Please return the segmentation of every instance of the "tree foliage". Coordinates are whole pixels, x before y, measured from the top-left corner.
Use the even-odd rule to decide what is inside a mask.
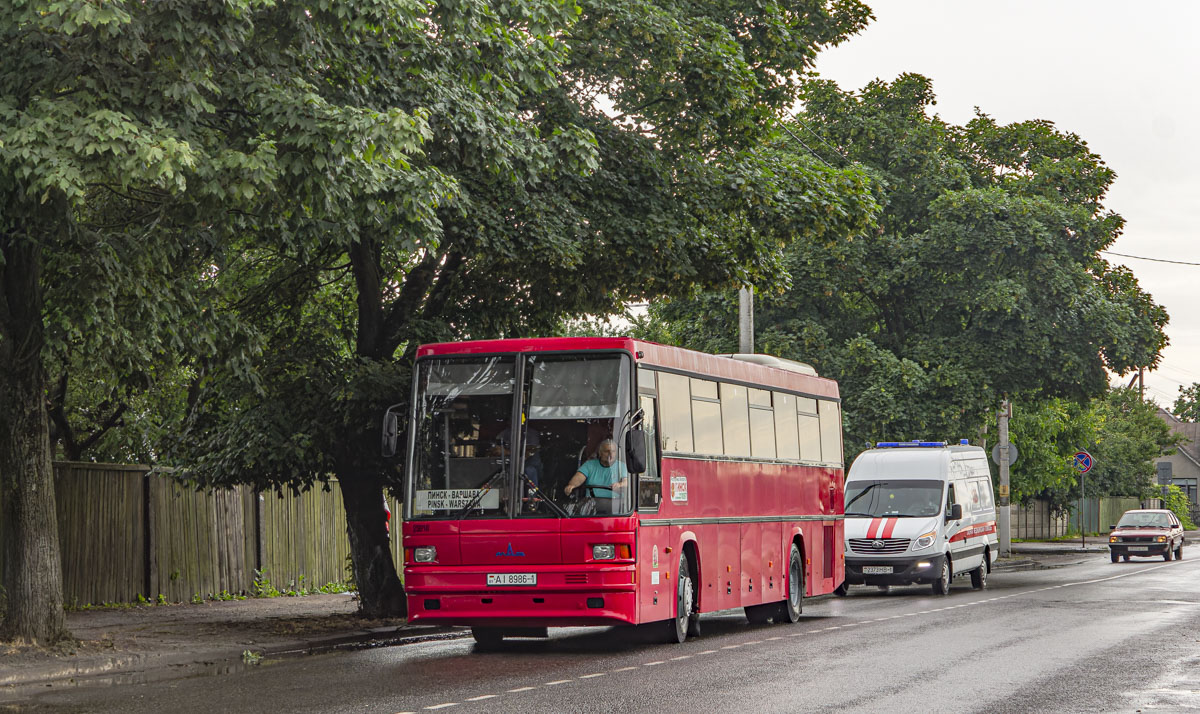
[[[1180,385],[1179,394],[1173,405],[1172,412],[1180,421],[1192,422],[1200,421],[1200,381],[1185,387]]]
[[[935,97],[928,79],[904,74],[892,83],[875,81],[858,93],[844,92],[828,81],[805,86],[805,111],[794,131],[818,135],[830,162],[844,156],[870,174],[882,208],[872,231],[793,242],[783,258],[791,283],[785,291],[761,290],[755,308],[757,350],[809,362],[841,382],[849,453],[871,440],[973,436],[1003,397],[1088,399],[1106,391],[1108,370],[1119,373],[1158,362],[1167,317],[1124,268],[1110,266],[1098,256],[1117,236],[1124,221],[1102,205],[1114,175],[1080,138],[1039,120],[1000,125],[982,112],[964,126],[952,125],[929,113]],[[652,311],[682,343],[714,351],[729,351],[736,343],[734,296],[728,292],[656,305]]]
[[[426,109],[369,105],[353,92],[331,92],[325,74],[366,82],[396,67],[408,44],[431,42],[419,17],[421,5],[323,3],[313,8],[246,0],[202,4],[54,2],[0,3],[0,39],[6,51],[0,70],[0,427],[0,479],[7,607],[0,636],[47,642],[63,636],[46,397],[65,412],[73,404],[95,410],[93,416],[54,418],[57,440],[83,445],[70,434],[88,422],[103,427],[116,413],[138,408],[130,397],[191,376],[191,361],[243,372],[258,339],[218,306],[216,277],[232,247],[266,224],[259,212],[280,194],[299,199],[313,232],[331,228],[311,218],[339,199],[404,186],[409,205],[428,210],[446,190],[436,173],[414,168],[408,160],[429,133]],[[310,181],[299,180],[316,165],[324,169]]]
[[[1028,404],[1016,404],[1010,426],[1010,440],[1018,446],[1020,458],[1010,471],[1013,500],[1027,502],[1036,497],[1045,499],[1062,511],[1079,498],[1081,474],[1074,464],[1073,455],[1083,449],[1093,455],[1094,467],[1085,475],[1088,496],[1130,496],[1144,499],[1156,495],[1154,459],[1173,453],[1179,439],[1158,416],[1156,404],[1141,400],[1135,389],[1114,388],[1085,404],[1062,399],[1050,399]]]
[[[203,484],[242,483],[302,489],[336,476],[346,501],[356,573],[365,608],[378,613],[402,608],[382,519],[380,487],[400,483],[398,470],[378,457],[378,424],[384,408],[407,397],[408,365],[418,343],[443,339],[548,333],[570,316],[614,313],[625,301],[770,278],[778,273],[781,243],[793,234],[839,234],[869,211],[870,198],[862,172],[834,170],[763,149],[819,48],[839,42],[864,24],[869,11],[858,2],[811,2],[748,9],[706,1],[670,5],[642,0],[583,3],[529,0],[499,5],[472,3],[415,5],[411,14],[424,36],[403,35],[382,73],[343,72],[337,63],[309,66],[299,74],[325,102],[351,95],[381,111],[395,106],[423,119],[420,145],[390,185],[346,180],[306,144],[292,151],[278,191],[237,222],[247,240],[223,254],[214,278],[231,310],[262,342],[249,370],[232,369],[220,359],[197,361],[186,429],[173,454]],[[242,349],[236,341],[219,347],[225,355]]]

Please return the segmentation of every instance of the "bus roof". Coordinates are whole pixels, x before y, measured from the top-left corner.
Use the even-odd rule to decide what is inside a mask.
[[[420,357],[478,354],[498,354],[524,352],[576,352],[620,350],[630,353],[639,364],[708,377],[802,392],[826,398],[839,399],[838,385],[834,380],[804,373],[790,366],[772,365],[772,359],[763,360],[766,364],[746,360],[745,355],[714,355],[687,349],[623,337],[554,337],[550,338],[523,338],[436,343],[421,345],[416,354]]]

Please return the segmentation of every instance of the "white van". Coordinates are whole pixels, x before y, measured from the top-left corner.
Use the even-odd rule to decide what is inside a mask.
[[[982,590],[998,552],[995,504],[990,473],[983,449],[962,440],[959,445],[948,445],[944,442],[882,442],[857,456],[845,482],[845,582],[837,592],[843,595],[850,584],[881,586],[930,583],[935,594],[948,594],[952,577],[970,572],[973,588]]]

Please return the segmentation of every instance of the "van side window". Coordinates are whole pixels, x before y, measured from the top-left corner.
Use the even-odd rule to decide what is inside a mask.
[[[993,510],[994,506],[992,500],[992,495],[989,480],[982,478],[979,482],[979,487],[980,507],[982,511],[988,511]]]
[[[949,514],[951,508],[956,502],[954,484],[950,483],[947,488],[947,492],[945,513]]]

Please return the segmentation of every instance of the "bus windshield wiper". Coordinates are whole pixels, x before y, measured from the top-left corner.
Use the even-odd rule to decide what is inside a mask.
[[[456,514],[455,519],[461,519],[470,513],[484,496],[491,490],[490,485],[500,476],[506,474],[503,464],[500,469],[487,478],[484,483],[480,486],[477,493],[465,507]]]
[[[533,482],[527,474],[523,474],[523,479],[528,486],[532,489],[531,494],[537,497],[540,497],[542,501],[548,505],[561,517],[569,517],[568,513],[546,495],[537,484]]]

